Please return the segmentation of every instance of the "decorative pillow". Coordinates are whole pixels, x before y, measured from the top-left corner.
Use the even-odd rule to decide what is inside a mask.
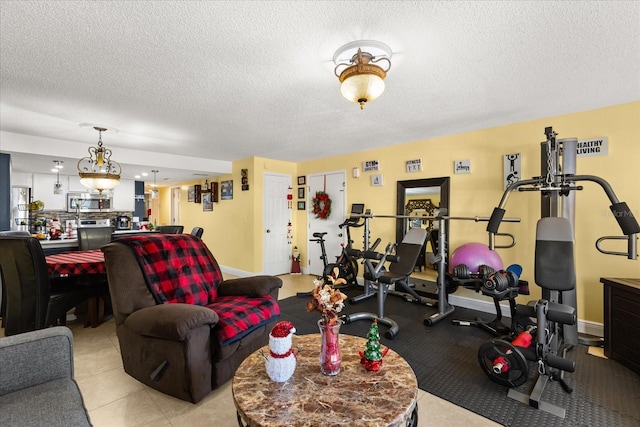
[[[158,304],[167,303],[184,303],[205,306],[215,301],[218,287],[222,281],[222,277],[218,264],[202,240],[188,234],[152,234],[126,237],[117,240],[132,249],[136,255],[144,275],[148,287]]]

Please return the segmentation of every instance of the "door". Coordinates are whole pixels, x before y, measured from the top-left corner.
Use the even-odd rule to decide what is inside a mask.
[[[292,249],[287,239],[287,227],[291,220],[291,208],[289,208],[287,197],[292,180],[291,175],[285,175],[269,173],[265,173],[264,178],[264,213],[263,224],[264,222],[263,237],[264,245],[263,256],[264,264],[263,268],[264,274],[271,275],[285,274],[290,272],[290,256]]]
[[[174,187],[176,188],[171,188],[171,224],[180,225],[180,193],[181,189],[178,187]]]
[[[313,232],[328,232],[324,237],[328,263],[333,263],[341,252],[341,243],[346,243],[346,233],[338,227],[345,221],[345,205],[346,201],[345,180],[345,171],[337,171],[318,174],[308,176],[308,202],[309,207],[308,214],[308,239],[314,239]],[[308,241],[307,249],[309,264],[309,274],[320,276],[323,274],[324,266],[321,256],[321,248],[319,243]],[[327,219],[317,218],[313,213],[313,200],[317,191],[323,191],[327,193],[331,201],[331,213]]]

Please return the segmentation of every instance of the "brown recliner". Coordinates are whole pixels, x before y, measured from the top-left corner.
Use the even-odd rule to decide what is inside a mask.
[[[105,255],[107,273],[121,354],[125,371],[134,378],[155,389],[178,398],[195,403],[233,377],[236,369],[247,356],[268,343],[268,336],[279,315],[277,299],[282,280],[273,276],[258,276],[227,280],[223,280],[218,264],[201,240],[189,234],[168,235],[159,233],[146,236],[124,237],[101,248]],[[192,300],[209,292],[208,301],[196,303],[174,302],[187,292]],[[201,283],[199,272],[209,269],[217,278],[214,283]],[[159,288],[166,290],[169,294],[159,295]],[[152,256],[156,257],[151,265],[149,260]],[[152,247],[151,251],[145,252],[145,247]],[[197,287],[201,292],[191,292]]]

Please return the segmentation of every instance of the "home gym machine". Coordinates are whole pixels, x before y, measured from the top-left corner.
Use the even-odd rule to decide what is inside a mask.
[[[517,338],[512,341],[493,340],[480,347],[478,358],[482,368],[492,381],[508,387],[518,387],[529,379],[529,362],[534,362],[538,374],[530,394],[525,394],[511,388],[508,393],[509,397],[564,418],[566,410],[541,400],[545,387],[551,379],[558,381],[569,394],[572,390],[563,378],[564,372],[573,372],[576,364],[566,357],[567,352],[579,343],[590,344],[594,341],[578,338],[577,326],[576,281],[573,254],[575,230],[575,191],[583,189],[575,183],[585,181],[594,182],[602,188],[611,202],[610,208],[624,235],[600,237],[596,243],[597,250],[605,254],[626,256],[630,260],[637,260],[637,235],[640,231],[640,227],[626,203],[620,202],[608,182],[599,177],[590,175],[576,175],[577,138],[556,140],[556,134],[550,126],[544,129],[547,140],[541,143],[541,176],[515,182],[507,187],[498,206],[494,210],[488,225],[490,248],[494,249],[494,238],[504,215],[508,195],[513,191],[539,191],[541,195],[541,218],[538,222],[536,233],[535,268],[535,281],[542,289],[542,298],[525,305],[516,305],[516,315],[512,321],[512,336]],[[606,240],[627,240],[627,252],[604,251],[599,245]]]
[[[489,218],[475,217],[455,217],[447,216],[446,209],[442,208],[438,216],[425,216],[420,218],[426,220],[438,220],[438,254],[430,257],[430,262],[438,266],[438,276],[436,284],[436,299],[421,296],[414,290],[409,282],[409,276],[415,264],[415,260],[406,264],[410,269],[397,273],[393,271],[386,273],[384,265],[386,261],[398,264],[402,262],[402,256],[395,252],[397,246],[409,247],[419,244],[422,249],[426,236],[426,232],[418,237],[416,233],[407,233],[401,244],[389,243],[383,253],[374,252],[380,242],[378,238],[373,246],[369,247],[369,221],[375,218],[414,219],[414,216],[394,215],[378,215],[368,214],[360,215],[364,220],[365,234],[364,251],[351,250],[349,252],[353,257],[364,257],[366,267],[364,293],[348,300],[352,305],[377,295],[377,314],[364,312],[341,316],[345,323],[358,320],[370,320],[377,319],[379,323],[384,324],[390,328],[384,333],[387,338],[393,338],[398,332],[398,326],[396,322],[384,315],[384,305],[387,295],[397,295],[410,302],[437,308],[437,312],[424,318],[423,323],[429,327],[455,312],[454,307],[449,304],[447,295],[456,291],[458,285],[450,279],[446,271],[447,258],[446,253],[446,228],[449,221],[456,220],[489,221]],[[502,218],[503,222],[520,222],[518,218]],[[512,244],[503,247],[511,247],[515,242],[515,236],[505,233],[497,234],[510,236],[513,240]],[[391,285],[397,285],[395,290],[389,289]],[[408,254],[414,255],[413,251],[407,251]],[[371,260],[375,260],[378,264],[374,264]]]

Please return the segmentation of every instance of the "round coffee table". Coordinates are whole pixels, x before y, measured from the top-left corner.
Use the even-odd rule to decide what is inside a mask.
[[[248,356],[238,368],[232,382],[232,391],[240,427],[311,426],[417,426],[417,380],[412,369],[402,357],[391,349],[384,358],[381,369],[376,372],[367,371],[361,363],[358,352],[365,349],[366,339],[341,333],[340,342],[342,361],[340,373],[335,376],[326,376],[321,373],[318,358],[320,347],[320,334],[293,336],[293,347],[298,350],[295,374],[285,383],[277,383],[270,380],[265,369],[265,357],[269,352],[268,345]]]

